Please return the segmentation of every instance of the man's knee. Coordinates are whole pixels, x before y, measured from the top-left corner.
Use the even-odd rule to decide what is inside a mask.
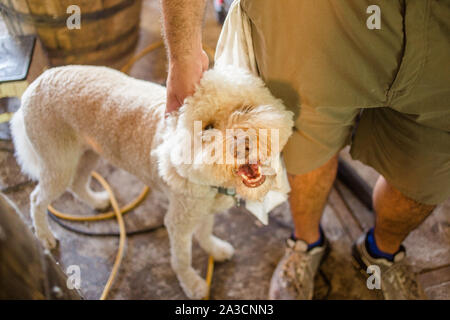
[[[336,176],[338,164],[338,156],[337,154],[334,156],[325,163],[319,167],[309,172],[302,174],[296,174],[288,173],[289,183],[293,186],[300,184],[305,185],[311,184],[311,186],[319,187],[329,187],[333,182]]]
[[[401,229],[409,229],[416,226],[422,222],[425,217],[429,215],[436,206],[427,204],[421,203],[409,197],[393,186],[382,176],[380,176],[375,186],[373,195],[374,201],[374,209],[377,214],[377,218],[383,220],[383,226],[392,229],[397,229],[401,225]]]

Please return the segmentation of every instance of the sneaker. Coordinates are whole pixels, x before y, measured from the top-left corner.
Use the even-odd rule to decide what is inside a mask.
[[[329,245],[328,240],[324,239],[323,245],[312,248],[308,252],[308,244],[302,240],[298,240],[288,239],[286,251],[284,256],[278,264],[273,274],[270,285],[269,294],[269,299],[276,300],[311,300],[314,292],[314,277],[321,263],[326,257],[329,252]]]
[[[394,256],[393,261],[383,258],[374,258],[368,253],[367,246],[367,235],[363,234],[352,247],[352,254],[359,266],[366,275],[366,270],[370,265],[374,265],[380,267],[381,282],[380,280],[381,289],[384,299],[389,300],[422,300],[427,298],[421,287],[417,281],[414,273],[411,269],[407,262],[405,249],[402,245],[400,249]]]

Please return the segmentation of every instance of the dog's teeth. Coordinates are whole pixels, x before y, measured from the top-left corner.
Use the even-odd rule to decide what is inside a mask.
[[[261,180],[262,178],[262,176],[258,176],[260,177],[254,178],[253,179],[247,178],[246,180],[250,182],[257,182]]]

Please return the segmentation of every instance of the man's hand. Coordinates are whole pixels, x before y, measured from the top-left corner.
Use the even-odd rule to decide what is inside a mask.
[[[169,113],[178,109],[182,105],[185,98],[193,94],[196,86],[199,82],[204,71],[208,70],[209,60],[207,55],[202,49],[196,55],[187,57],[181,61],[176,61],[169,63],[169,67],[167,85],[167,94],[166,113]]]
[[[166,114],[178,109],[182,104],[186,97],[193,94],[196,86],[200,80],[203,73],[208,67],[209,62],[206,54],[202,49],[202,22],[206,4],[206,0],[161,0],[163,17],[163,27],[169,61],[169,65],[167,85],[167,97]]]

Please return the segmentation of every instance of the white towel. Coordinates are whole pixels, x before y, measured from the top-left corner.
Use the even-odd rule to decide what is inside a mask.
[[[258,76],[251,34],[251,29],[250,20],[242,9],[239,0],[235,0],[231,6],[220,35],[216,49],[215,60],[215,65],[226,65],[231,64],[248,70],[252,73]],[[276,184],[266,195],[262,201],[246,201],[246,209],[258,218],[264,225],[268,225],[268,215],[271,210],[283,202],[287,200],[287,196],[290,191],[290,188],[284,163],[282,157],[273,161],[272,166],[275,170],[277,175]]]

